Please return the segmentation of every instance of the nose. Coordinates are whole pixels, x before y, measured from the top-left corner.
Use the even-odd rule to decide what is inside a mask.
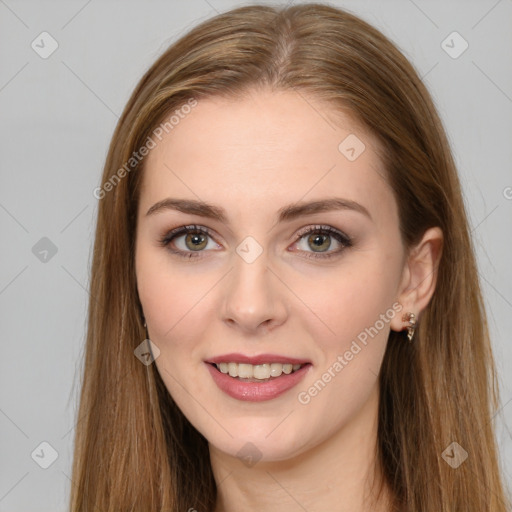
[[[273,270],[268,267],[268,262],[265,252],[250,264],[236,255],[234,267],[227,277],[226,291],[222,309],[223,321],[231,327],[246,333],[256,334],[263,329],[269,330],[283,324],[288,316],[288,312],[285,299],[286,289]]]

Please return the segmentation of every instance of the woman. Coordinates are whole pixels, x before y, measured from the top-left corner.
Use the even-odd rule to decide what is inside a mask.
[[[146,73],[129,101],[113,137],[101,184],[95,193],[100,201],[93,263],[85,367],[76,439],[71,510],[138,511],[331,510],[504,512],[508,507],[500,476],[492,420],[497,401],[494,364],[461,189],[445,133],[428,92],[405,57],[377,29],[341,10],[318,3],[280,9],[255,5],[236,9],[204,22],[171,46]]]

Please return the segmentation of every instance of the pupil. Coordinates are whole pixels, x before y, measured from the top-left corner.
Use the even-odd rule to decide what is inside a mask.
[[[194,250],[201,249],[205,242],[204,238],[205,238],[201,233],[198,233],[194,234],[190,234],[188,235],[186,240],[191,243],[193,247],[188,247]]]
[[[317,235],[312,235],[310,238],[310,242],[311,242],[318,248],[322,248],[323,245],[326,245],[325,249],[329,249],[328,248],[330,244],[329,243],[325,243],[328,238],[328,235],[316,234]]]

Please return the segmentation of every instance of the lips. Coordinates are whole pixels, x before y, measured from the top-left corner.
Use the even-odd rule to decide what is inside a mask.
[[[246,356],[242,354],[231,353],[218,356],[209,359],[204,363],[218,388],[231,397],[239,400],[256,402],[274,399],[290,390],[302,380],[312,366],[309,360],[273,354],[263,354],[256,356]],[[231,376],[227,373],[220,371],[219,367],[224,366],[227,363],[236,363],[230,366],[258,365],[265,366],[289,367],[290,371],[280,373],[280,376],[261,379],[251,378],[247,379],[236,376]]]

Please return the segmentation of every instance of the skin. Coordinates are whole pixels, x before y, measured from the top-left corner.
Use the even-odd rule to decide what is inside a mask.
[[[442,234],[438,228],[428,229],[419,245],[407,253],[400,238],[397,205],[378,156],[378,141],[348,115],[332,117],[331,107],[304,93],[258,90],[243,99],[204,99],[152,149],[146,161],[139,206],[136,245],[136,269],[138,289],[150,337],[161,351],[155,363],[170,393],[188,419],[208,439],[213,472],[218,485],[217,511],[254,510],[367,511],[371,484],[381,482],[375,455],[377,432],[378,376],[390,329],[400,331],[407,328],[401,314],[409,310],[418,316],[428,303],[435,288],[436,268],[441,252]],[[313,366],[297,386],[277,398],[261,402],[243,402],[230,397],[217,388],[203,360],[231,352],[253,355],[271,353],[309,359]],[[361,349],[308,403],[301,403],[297,395],[308,390],[350,347],[359,334],[378,320],[394,303],[402,307]],[[214,232],[196,259],[181,258],[158,242],[170,229],[191,224],[203,225]],[[278,209],[292,203],[335,197],[350,199],[366,207],[372,219],[354,210],[327,211],[276,224]],[[201,200],[225,208],[227,223],[169,209],[146,215],[152,205],[168,197]],[[331,236],[323,246],[325,252],[343,250],[329,260],[306,258],[317,253],[307,234],[297,241],[299,229],[320,224],[334,227],[353,238],[353,245],[345,248]],[[235,250],[246,236],[252,236],[264,250],[250,265]],[[337,147],[351,133],[365,143],[365,150],[352,162]],[[173,248],[193,253],[193,243],[185,244],[185,234],[170,242]],[[387,510],[387,487],[373,510]],[[243,462],[241,456],[249,454],[258,459],[255,464]]]

